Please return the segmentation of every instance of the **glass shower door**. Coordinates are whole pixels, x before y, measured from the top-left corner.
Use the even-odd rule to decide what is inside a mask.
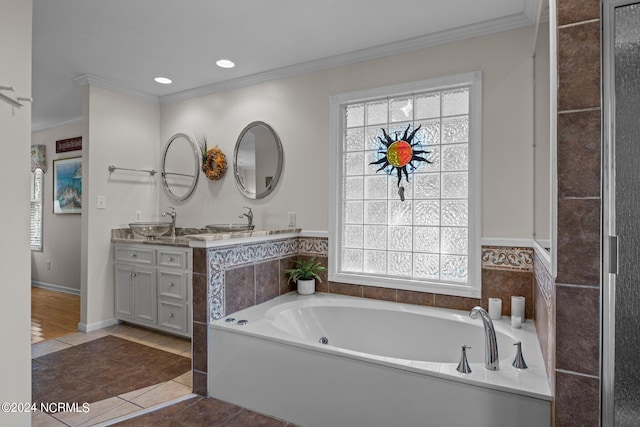
[[[640,205],[640,2],[608,1],[605,8],[605,130],[609,137],[605,147],[605,233],[616,236],[616,239],[608,239],[604,246],[604,267],[614,275],[605,271],[603,293],[603,426],[611,425],[612,418],[615,426],[640,426]],[[607,333],[614,337],[612,341],[608,341]]]

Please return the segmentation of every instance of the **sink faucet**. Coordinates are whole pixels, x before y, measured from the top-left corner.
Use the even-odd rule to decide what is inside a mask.
[[[253,216],[254,216],[252,211],[251,208],[247,207],[245,207],[243,208],[248,210],[249,211],[240,215],[239,218],[244,218],[242,217],[246,216],[248,221],[248,225],[251,226],[253,221]]]
[[[177,214],[175,208],[171,206],[169,206],[167,211],[166,211],[162,214],[162,218],[168,215],[172,218],[171,224],[172,234],[172,238],[176,237],[175,231],[176,219]]]
[[[476,306],[471,311],[469,315],[472,319],[476,319],[479,314],[484,324],[485,342],[485,369],[495,371],[499,370],[499,361],[497,341],[493,323],[487,312],[481,306]]]

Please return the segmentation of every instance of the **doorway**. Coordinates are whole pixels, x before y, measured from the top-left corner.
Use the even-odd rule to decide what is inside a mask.
[[[604,139],[603,162],[603,245],[602,312],[603,316],[602,345],[602,426],[636,426],[640,417],[640,371],[637,366],[637,357],[640,352],[640,169],[637,164],[640,157],[640,52],[640,2],[627,0],[604,0],[603,5],[603,64],[604,106],[603,129]]]

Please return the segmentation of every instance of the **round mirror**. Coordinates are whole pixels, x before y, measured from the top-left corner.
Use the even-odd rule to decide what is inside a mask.
[[[263,122],[253,122],[244,128],[239,137],[235,146],[233,161],[235,179],[239,190],[247,197],[253,199],[264,198],[274,190],[281,174],[283,159],[283,152],[280,140],[272,127]]]
[[[188,135],[181,133],[175,133],[169,140],[164,150],[161,168],[161,173],[165,189],[170,197],[176,201],[182,201],[187,199],[193,192],[197,183],[199,172],[199,149],[194,139]]]

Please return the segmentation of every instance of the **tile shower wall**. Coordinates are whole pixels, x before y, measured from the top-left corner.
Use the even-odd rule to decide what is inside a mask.
[[[307,257],[314,256],[327,267],[328,259],[328,239],[300,237],[273,241],[205,249],[194,249],[193,297],[194,301],[193,326],[193,391],[206,396],[207,360],[207,326],[210,321],[242,309],[268,300],[295,289],[283,273],[298,256]],[[317,285],[317,291],[453,309],[468,310],[477,305],[487,308],[489,297],[498,297],[503,299],[503,315],[510,315],[510,295],[521,295],[526,297],[525,316],[530,319],[534,317],[535,299],[533,276],[534,258],[531,248],[483,247],[482,268],[483,293],[481,298],[467,298],[395,289],[331,282],[327,280],[327,272],[323,273],[322,282]]]
[[[600,422],[599,403],[600,379],[599,375],[600,233],[600,162],[601,139],[600,60],[600,2],[596,0],[557,0],[558,72],[558,115],[557,120],[558,229],[557,275],[555,287],[555,330],[549,335],[555,335],[555,342],[551,351],[555,353],[555,389],[554,426],[598,426]]]

